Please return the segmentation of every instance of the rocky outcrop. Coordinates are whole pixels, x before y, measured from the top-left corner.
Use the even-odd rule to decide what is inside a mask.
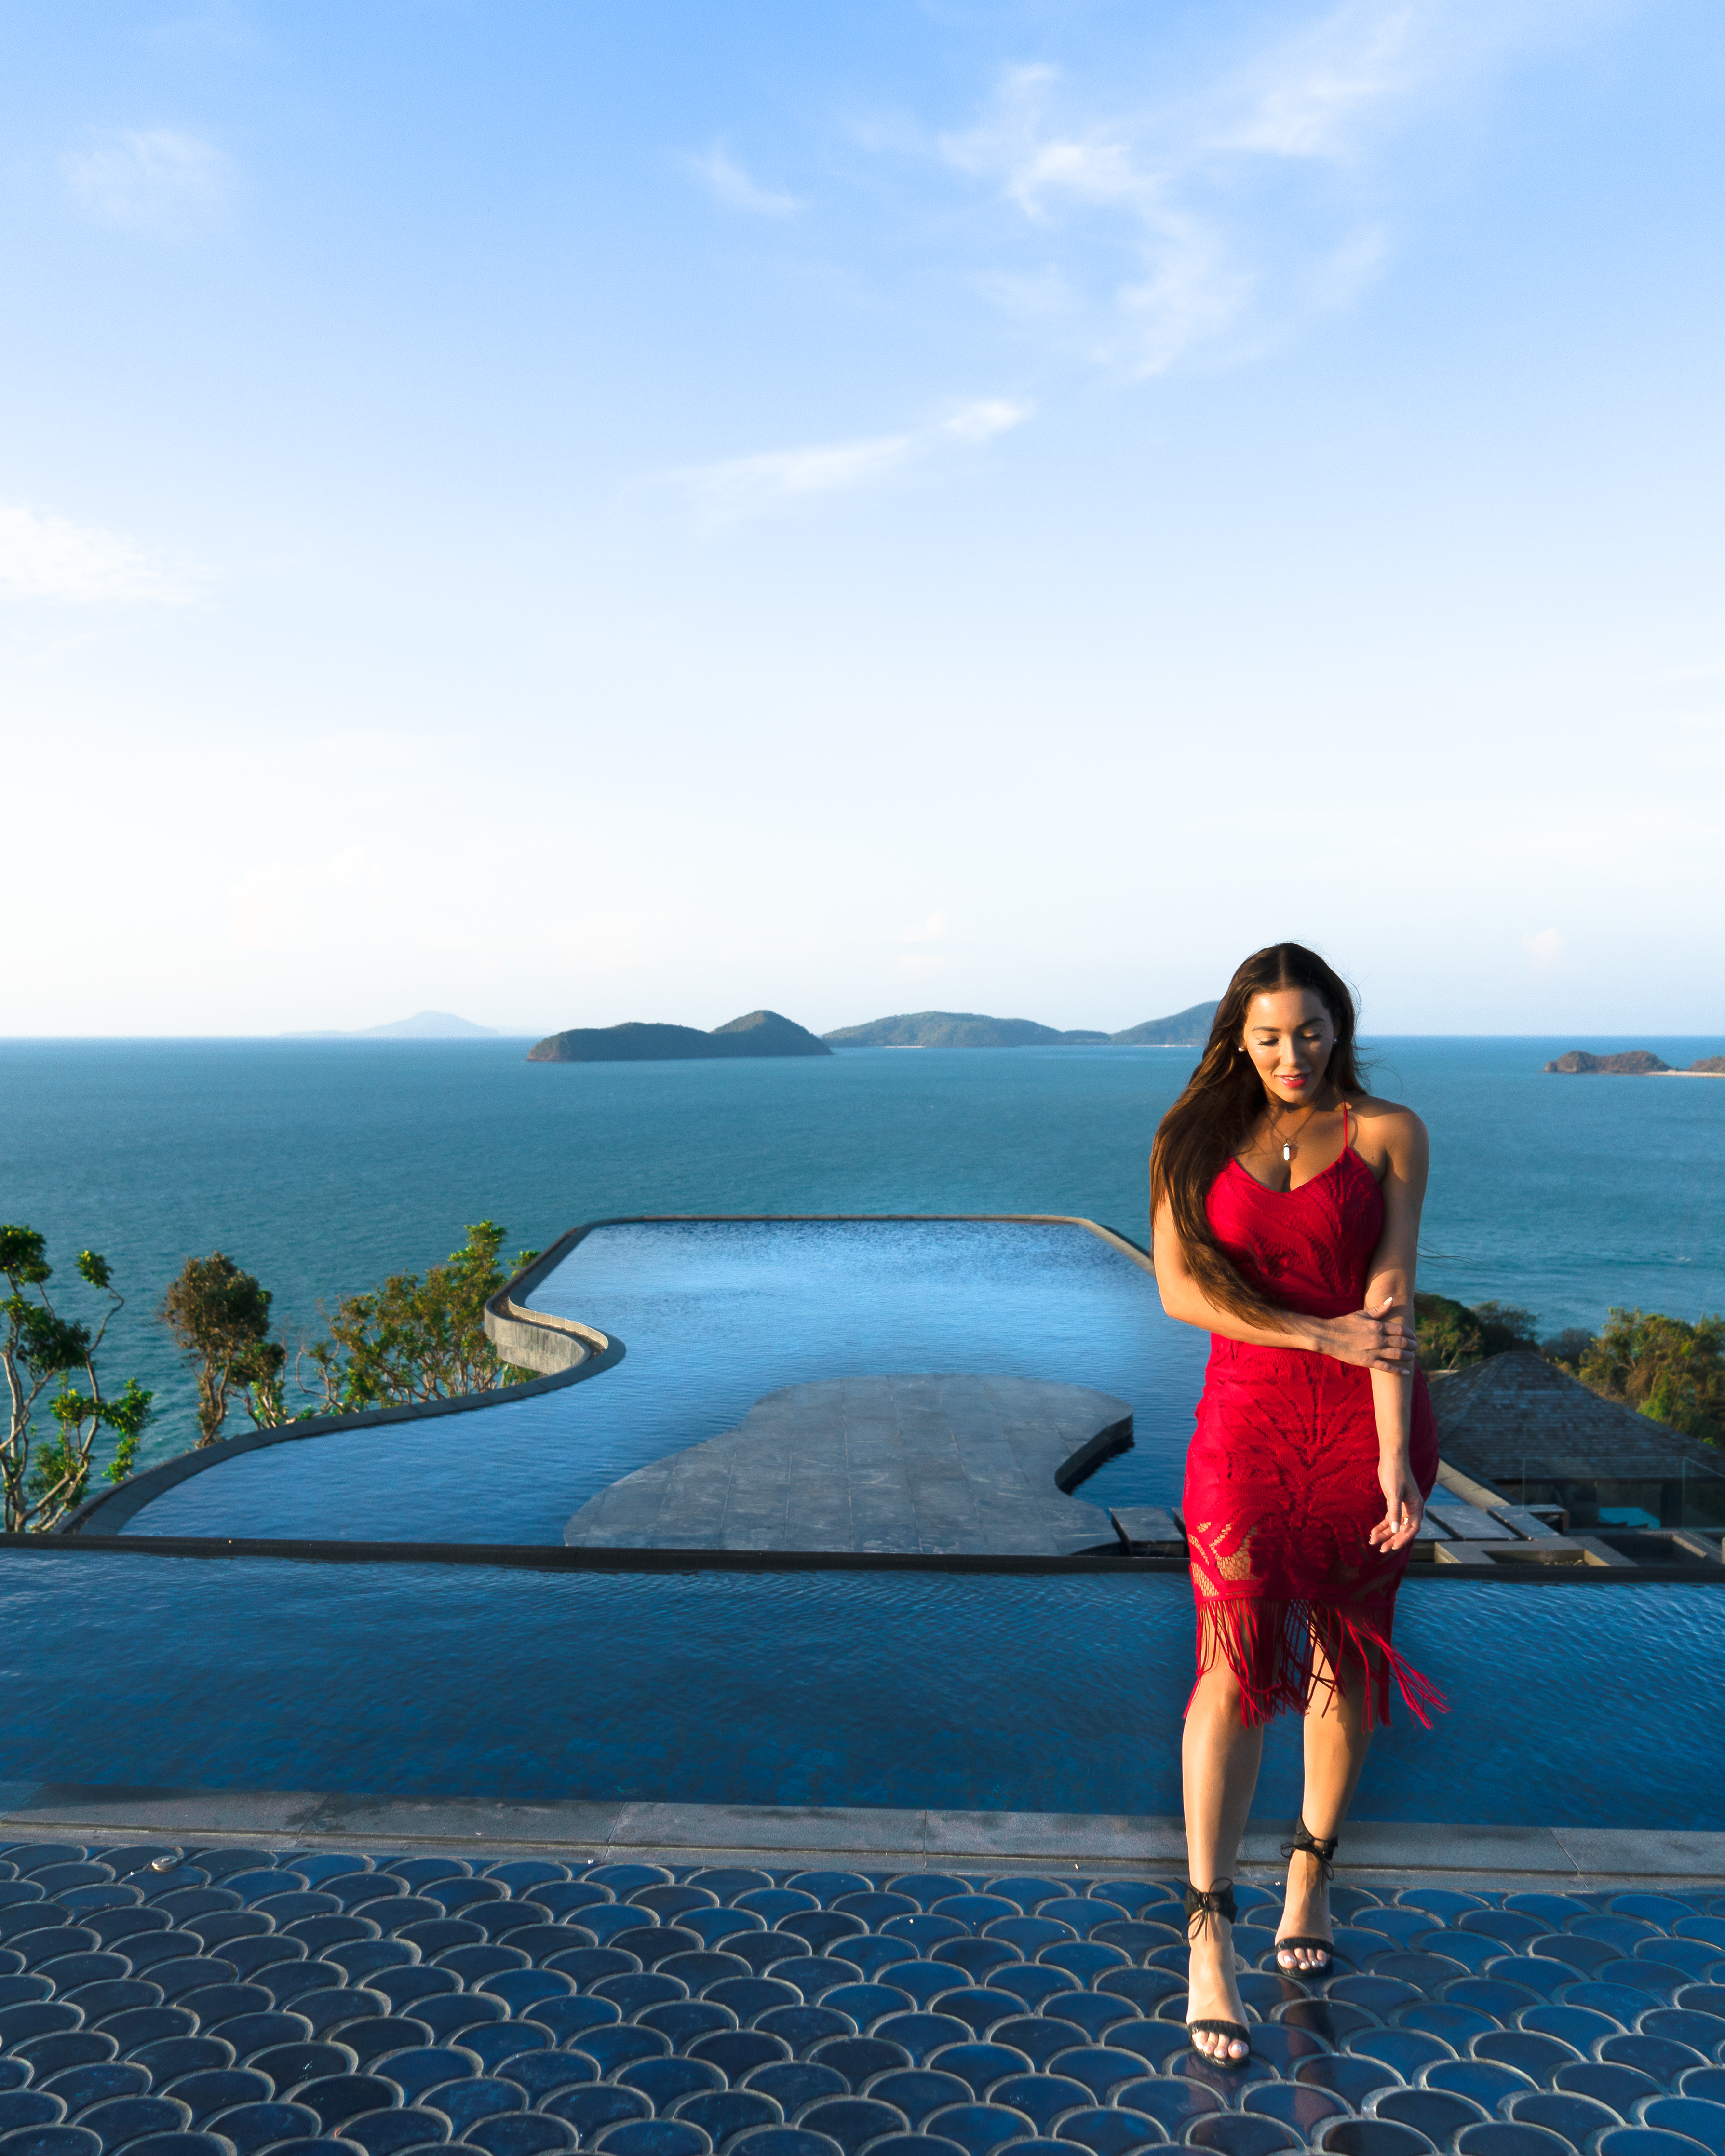
[[[1547,1073],[1619,1075],[1650,1075],[1666,1072],[1671,1067],[1650,1051],[1640,1050],[1601,1056],[1579,1050],[1570,1051],[1543,1065]]]
[[[757,1009],[710,1032],[674,1024],[628,1022],[608,1028],[572,1029],[546,1037],[531,1049],[526,1060],[547,1061],[624,1061],[829,1055],[832,1052],[824,1042],[804,1028],[773,1012]]]
[[[1691,1074],[1725,1076],[1725,1055],[1715,1055],[1699,1059],[1688,1068]]]

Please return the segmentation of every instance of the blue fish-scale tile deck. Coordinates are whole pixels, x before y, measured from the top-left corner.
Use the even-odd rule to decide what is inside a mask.
[[[1183,2035],[1183,1952],[1171,1882],[809,1871],[239,1851],[197,1852],[23,1844],[0,1849],[0,2152],[88,2156],[156,2145],[158,2156],[255,2156],[287,2143],[393,2156],[441,2143],[508,2156],[600,2148],[623,2156],[996,2156],[996,2151],[1126,2156],[1172,2139],[1242,2156],[1311,2147],[1348,2156],[1725,2156],[1725,1925],[1717,1894],[1487,1894],[1337,1888],[1337,1913],[1357,1965],[1297,1980],[1274,1965],[1275,1898],[1253,1889],[1236,1939],[1257,1965],[1240,1979],[1255,2040],[1250,2068],[1230,2074],[1194,2058]]]

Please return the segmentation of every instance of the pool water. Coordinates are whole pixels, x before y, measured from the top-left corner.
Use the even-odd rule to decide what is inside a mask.
[[[0,1568],[0,1780],[456,1795],[1170,1815],[1178,1812],[1180,1716],[1192,1676],[1192,1598],[1180,1576],[811,1573],[621,1574],[68,1553],[9,1553]],[[1385,1820],[1717,1829],[1725,1787],[1725,1725],[1713,1710],[1725,1639],[1725,1594],[1681,1584],[1629,1587],[1412,1581],[1401,1592],[1396,1644],[1447,1696],[1450,1711],[1426,1732],[1402,1712],[1373,1748],[1353,1815]],[[1256,1813],[1283,1820],[1298,1803],[1299,1727],[1286,1719],[1271,1727]]]
[[[127,1531],[141,1534],[558,1543],[567,1517],[614,1480],[736,1426],[763,1393],[796,1383],[855,1375],[920,1372],[999,1373],[1091,1385],[1133,1403],[1136,1442],[1085,1481],[1084,1497],[1101,1505],[1176,1502],[1208,1338],[1163,1317],[1152,1275],[1114,1245],[1076,1224],[996,1221],[778,1221],[629,1223],[593,1229],[531,1294],[533,1306],[597,1326],[626,1345],[622,1363],[567,1389],[433,1421],[306,1440],[243,1455],[192,1477],[135,1514]]]

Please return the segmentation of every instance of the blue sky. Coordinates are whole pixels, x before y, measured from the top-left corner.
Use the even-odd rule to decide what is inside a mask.
[[[1386,1030],[1718,1031],[1725,649],[1721,630],[1722,27],[1713,0],[1361,0],[1358,4],[565,0],[0,4],[0,182],[8,333],[0,342],[0,690],[12,907],[6,1030],[194,1034],[367,1024],[429,1005],[532,1029],[647,1017],[711,1024],[764,1003],[820,1028],[930,1006],[1117,1028],[1214,993],[1244,951],[1280,935],[1321,943]]]

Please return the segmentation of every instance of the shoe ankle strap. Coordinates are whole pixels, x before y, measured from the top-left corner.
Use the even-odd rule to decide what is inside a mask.
[[[1183,1894],[1189,1939],[1195,1939],[1219,1917],[1234,1924],[1237,1918],[1237,1909],[1232,1881],[1224,1880],[1206,1891],[1199,1891],[1189,1881]]]
[[[1281,1853],[1284,1858],[1290,1858],[1296,1853],[1311,1854],[1317,1859],[1327,1882],[1333,1879],[1335,1868],[1333,1860],[1339,1844],[1339,1835],[1320,1840],[1311,1834],[1301,1819],[1292,1839],[1281,1845]]]

